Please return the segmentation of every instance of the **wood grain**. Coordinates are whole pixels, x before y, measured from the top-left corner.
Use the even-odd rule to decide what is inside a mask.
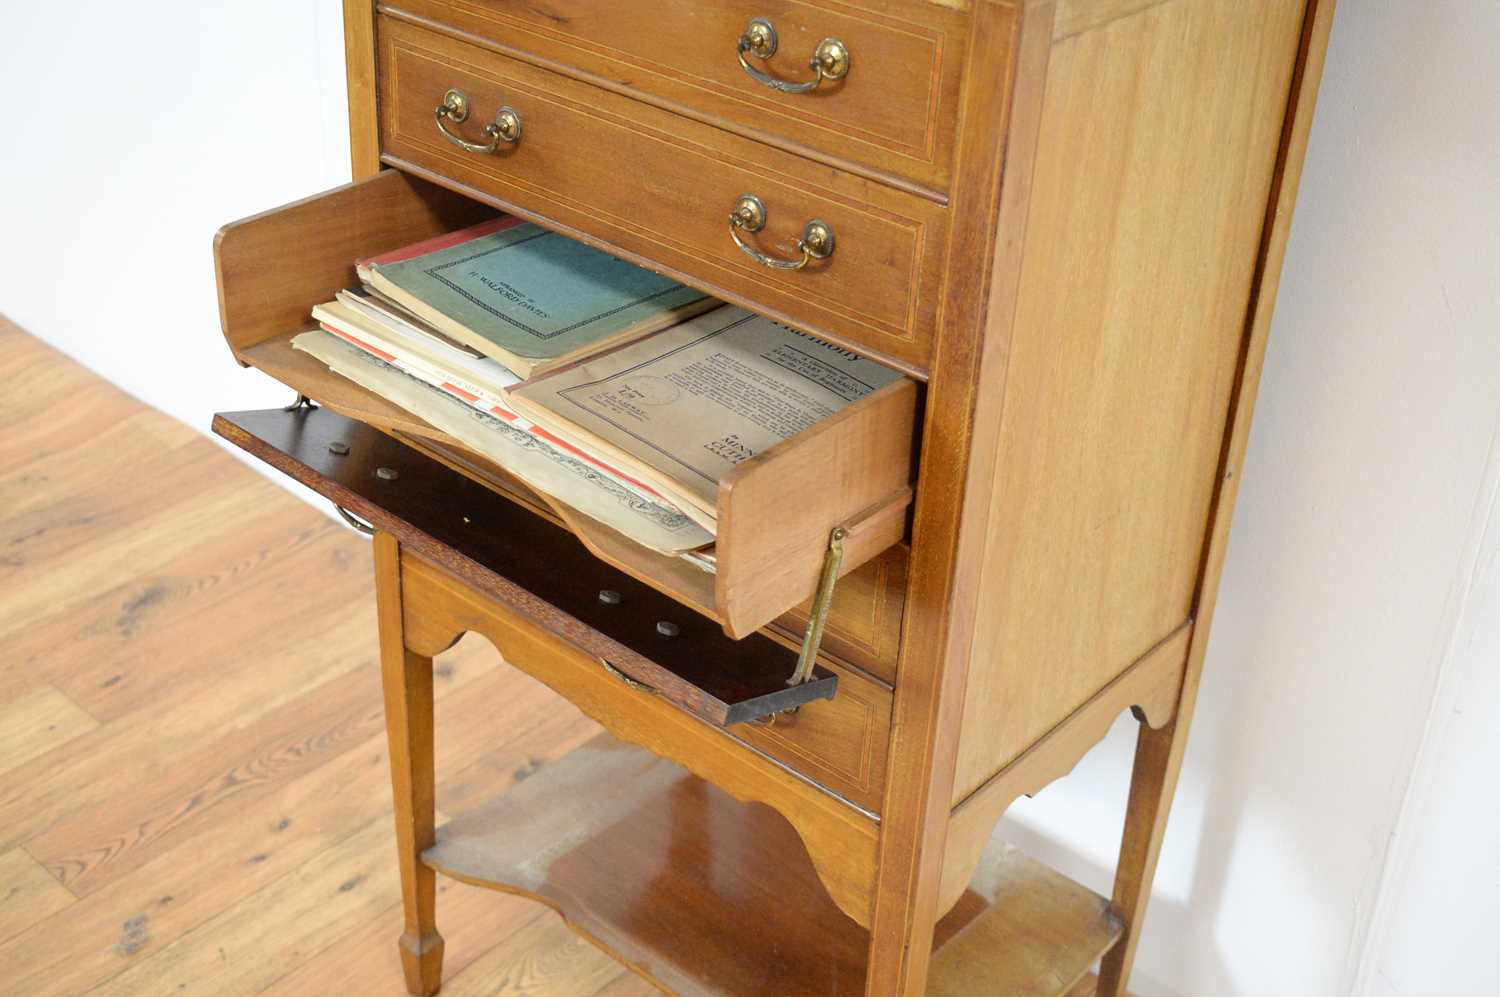
[[[312,326],[311,307],[333,299],[339,290],[359,285],[354,262],[360,257],[378,254],[494,216],[494,211],[435,187],[393,172],[376,175],[221,227],[213,241],[222,330],[235,355],[268,339]]]
[[[452,997],[456,994],[478,997],[522,997],[539,994],[576,994],[593,996],[603,987],[625,978],[645,983],[554,916],[544,912],[517,930],[497,936],[501,940],[464,972],[445,983],[442,992]],[[660,991],[644,984],[640,990],[655,995]]]
[[[992,841],[969,888],[950,918],[966,918],[968,905],[982,905],[984,910],[934,953],[926,991],[927,997],[967,997],[981,993],[1011,997],[1056,997],[1072,990],[1101,955],[1112,949],[1123,932],[1123,925],[1104,899],[1023,856],[1002,842]]]
[[[17,767],[63,743],[98,726],[96,719],[52,685],[44,685],[19,698],[0,705],[0,774]]]
[[[747,305],[801,329],[920,374],[932,351],[948,214],[941,205],[806,160],[476,46],[382,16],[378,25],[381,133],[384,161],[466,193],[690,284],[727,301]],[[795,259],[795,243],[809,219],[821,218],[833,228],[838,238],[833,256],[795,272],[771,270],[749,258],[731,240],[727,217],[737,198],[748,191],[761,197],[768,211],[767,226],[752,238],[766,253]],[[474,154],[453,146],[436,128],[432,109],[450,86],[465,90],[476,110],[461,128],[471,141],[501,105],[513,106],[526,122],[521,141],[494,154]],[[579,149],[608,150],[608,155],[577,155]]]
[[[476,632],[493,642],[508,662],[547,685],[622,740],[637,744],[684,767],[743,800],[762,802],[776,809],[796,828],[826,889],[850,918],[862,922],[868,915],[878,827],[873,819],[833,794],[796,775],[791,770],[659,698],[624,687],[586,655],[561,643],[535,624],[472,589],[448,573],[414,558],[403,566],[408,641],[418,649],[444,648],[461,632]]]
[[[0,566],[0,576],[7,588],[7,597],[0,605],[0,626],[15,626],[36,618],[85,606],[89,591],[57,573],[54,562],[65,559],[79,578],[119,578],[115,572],[119,558],[131,559],[140,575],[150,575],[197,549],[196,534],[211,527],[215,514],[244,518],[254,517],[264,490],[257,488],[237,490],[223,480],[206,476],[211,453],[202,451],[157,464],[158,480],[115,487],[100,481],[69,501],[38,509],[11,522],[18,538]],[[175,492],[204,497],[202,506],[177,507],[161,501],[162,494]],[[104,548],[88,542],[92,530],[116,530],[114,543]]]
[[[214,545],[196,548],[159,568],[99,589],[86,604],[41,617],[8,648],[15,671],[46,678],[103,723],[145,707],[184,688],[196,691],[208,684],[191,659],[176,653],[184,640],[198,639],[200,652],[221,664],[218,677],[233,689],[239,673],[256,666],[246,650],[262,631],[257,619],[232,617],[207,637],[199,633],[199,616],[223,611],[237,600],[265,598],[286,580],[258,569],[277,559],[301,560],[326,573],[327,587],[308,596],[300,608],[310,617],[359,595],[359,572],[335,533],[319,529],[295,508],[273,506],[241,522],[241,528]],[[269,672],[281,663],[274,655],[287,649],[279,641],[267,640],[261,645],[269,658],[262,664]],[[60,626],[72,627],[64,654],[51,642]]]
[[[424,611],[403,621],[425,655],[473,628],[617,731],[749,799],[773,803],[799,831],[818,878],[852,917],[871,923],[867,995],[923,993],[936,921],[1009,793],[1065,772],[1124,704],[1145,707],[1111,918],[1084,904],[1108,928],[1100,994],[1122,995],[1183,750],[1207,626],[1183,624],[1212,606],[1268,309],[1274,286],[1309,103],[1285,98],[1314,84],[1331,6],[1314,6],[1302,43],[1303,0],[1250,4],[1221,0],[1071,0],[930,5],[968,34],[957,110],[948,211],[929,188],[913,198],[872,169],[798,146],[796,103],[758,131],[692,102],[660,66],[603,74],[582,67],[637,59],[644,34],[633,24],[599,37],[599,22],[542,23],[536,10],[498,15],[461,0],[410,0],[466,30],[390,11],[363,45],[375,45],[378,93],[356,95],[360,119],[378,114],[383,162],[549,226],[929,377],[899,659],[892,718],[878,843],[836,803],[718,733],[715,741],[657,699],[624,696],[527,618],[498,607],[482,576],[441,549],[421,552],[453,574],[447,589],[416,560],[402,577],[426,587]],[[827,216],[842,236],[838,254],[809,274],[767,275],[736,254],[700,207],[720,200],[720,187],[774,192],[765,244],[784,250],[809,211]],[[434,95],[457,82],[480,106],[511,102],[529,117],[524,143],[496,157],[461,155],[432,133]],[[1002,930],[1019,954],[999,992],[1088,990],[1082,969],[1102,948],[1036,961]],[[900,0],[867,0],[864,13],[886,27],[914,8]],[[517,48],[481,22],[517,20]],[[1054,939],[1060,952],[1091,933],[1073,923]],[[979,951],[991,948],[977,920],[967,933]],[[572,157],[576,148],[609,149],[609,157]],[[305,293],[296,273],[275,292]],[[985,980],[989,966],[967,967],[966,980]]]
[[[865,0],[858,7],[793,3],[767,7],[744,3],[679,0],[654,4],[649,18],[628,5],[566,0],[542,8],[474,3],[470,0],[404,0],[381,6],[390,15],[460,35],[474,43],[760,142],[939,201],[943,200],[950,169],[965,20],[961,13],[907,0]],[[814,94],[780,94],[749,78],[735,58],[735,44],[752,16],[770,15],[781,41],[771,60],[748,59],[757,68],[790,82],[809,79],[808,59],[822,38],[839,37],[851,51],[851,71],[843,81],[823,83]],[[699,44],[672,44],[664,39],[701,39]]]
[[[776,993],[804,997],[858,993],[864,982],[867,935],[830,903],[786,823],[763,807],[744,804],[671,763],[602,735],[503,798],[457,818],[443,828],[424,860],[463,881],[537,897],[556,908],[569,925],[668,991],[697,997]],[[1060,995],[1073,986],[1121,934],[1108,902],[996,841],[970,891],[939,928],[933,994]],[[795,931],[800,942],[787,943],[787,911],[796,911]]]
[[[389,777],[383,735],[379,734],[264,797],[250,811],[201,822],[195,834],[128,874],[94,891],[68,912],[41,923],[0,950],[16,969],[13,981],[19,993],[76,994],[150,954],[172,944],[193,945],[181,939],[218,912],[251,899],[261,888],[338,847],[354,832],[375,820],[389,824]],[[561,744],[576,740],[577,734],[534,725],[540,716],[577,717],[572,711],[548,711],[557,701],[531,682],[515,689],[515,677],[498,668],[493,653],[479,641],[458,648],[438,663],[437,700],[460,716],[486,715],[506,731],[552,733]],[[510,745],[489,733],[482,744],[452,736],[439,743],[459,767]],[[382,937],[382,947],[391,958],[392,979],[400,979],[392,941],[395,932]],[[487,781],[492,793],[503,792],[511,782],[500,776]],[[370,645],[368,620],[364,629],[348,639]],[[393,886],[386,903],[397,903],[400,894]],[[197,701],[189,694],[180,701],[190,705]],[[373,659],[364,666],[373,673]]]
[[[944,910],[957,899],[969,881],[1001,816],[1020,795],[1034,793],[1072,771],[1086,752],[1103,739],[1116,719],[1127,709],[1139,710],[1146,725],[1163,728],[1175,718],[1192,629],[1187,623],[1143,657],[954,808],[949,820],[939,907]]]
[[[132,997],[142,994],[175,992],[254,993],[275,982],[286,970],[285,960],[296,960],[298,952],[320,949],[385,909],[387,897],[397,889],[397,865],[391,861],[389,823],[381,818],[344,839],[338,848],[259,889],[251,902],[234,905],[193,929],[192,944],[172,944],[130,965],[92,989],[90,994]],[[121,946],[129,948],[129,933],[122,933]],[[295,932],[286,931],[288,923],[298,926]]]
[[[435,841],[434,668],[432,658],[410,651],[405,642],[399,541],[383,531],[374,536],[374,567],[385,723],[388,739],[396,842],[405,917],[398,945],[408,992],[426,997],[439,988],[445,943],[435,924],[435,877],[419,856]]]
[[[20,847],[0,855],[0,944],[73,904],[77,898],[49,874],[47,870]]]
[[[1171,2],[1183,2],[1183,0],[1059,0],[1053,35],[1055,41],[1105,26],[1111,22],[1134,15],[1159,4]]]
[[[975,625],[963,725],[985,735],[965,739],[954,782],[953,802],[962,799],[1193,614],[1205,533],[1244,336],[1244,322],[1298,44],[1304,0],[1195,0],[1162,4],[1056,43],[1050,56],[1023,266],[1008,348],[1008,371],[979,589],[984,612]],[[1119,58],[1122,52],[1157,53],[1153,58]],[[1046,662],[1037,670],[1014,667],[1016,662]]]
[[[1099,997],[1120,997],[1125,991],[1137,946],[1186,745],[1208,643],[1209,626],[1217,598],[1264,356],[1273,314],[1335,10],[1335,0],[1310,0],[1305,10],[1298,43],[1297,61],[1280,134],[1275,176],[1264,217],[1254,284],[1244,315],[1244,335],[1239,376],[1231,405],[1202,565],[1197,607],[1206,625],[1194,628],[1175,722],[1167,730],[1140,730],[1112,903],[1126,919],[1126,936],[1100,967]]]
[[[0,319],[1,447],[8,448],[0,495],[19,515],[0,523],[0,604],[22,593],[18,579],[58,596],[0,624],[8,652],[0,662],[0,698],[10,726],[16,706],[51,683],[95,717],[98,724],[64,741],[55,739],[0,779],[0,819],[8,845],[0,853],[0,993],[37,997],[184,992],[217,994],[383,992],[400,976],[392,939],[400,932],[399,888],[391,850],[389,779],[379,707],[369,544],[224,455],[194,431],[144,407]],[[475,638],[438,657],[434,695],[456,724],[439,735],[439,802],[491,798],[533,774],[599,729],[542,686],[503,668],[489,645]],[[575,979],[562,970],[580,954],[570,931],[533,933],[500,947],[511,926],[553,916],[534,904],[447,884],[449,993],[465,993],[464,970],[484,959],[486,981],[526,973],[534,994],[575,995],[604,976],[597,961]],[[128,847],[85,874],[86,894],[78,898],[25,849],[105,854],[115,838]],[[356,744],[335,733],[338,712],[359,701],[375,724]],[[134,555],[183,524],[194,532],[155,558]],[[365,936],[378,939],[383,964],[341,959]],[[185,813],[171,829],[153,831],[152,814]],[[133,503],[136,492],[155,494],[156,515]],[[275,744],[314,754],[302,768]],[[85,402],[106,427],[75,416]],[[344,990],[345,979],[373,981],[369,990]],[[197,792],[214,786],[219,798],[192,803]],[[112,493],[130,514],[110,515]],[[191,470],[166,491],[175,467]]]
[[[9,846],[57,830],[56,824],[70,814],[109,813],[112,798],[130,798],[148,808],[167,804],[149,788],[164,779],[181,780],[180,787],[203,786],[225,778],[238,763],[203,754],[206,747],[231,753],[230,758],[251,759],[268,734],[260,722],[372,659],[367,641],[374,615],[361,615],[359,594],[339,585],[341,574],[316,557],[285,559],[328,581],[329,599],[311,598],[283,608],[281,617],[288,625],[268,632],[263,625],[224,643],[212,627],[205,631],[201,619],[226,619],[222,629],[234,637],[230,602],[202,616],[193,628],[177,629],[170,640],[157,633],[149,615],[138,615],[132,640],[166,649],[103,680],[104,684],[122,676],[110,689],[124,685],[128,677],[161,669],[180,672],[165,698],[177,696],[195,705],[192,710],[164,711],[151,722],[148,738],[131,723],[164,698],[151,698],[45,754],[45,766],[33,764],[0,782],[0,838]],[[88,839],[89,823],[80,823],[69,835],[118,864],[132,861],[107,846],[111,836]],[[321,628],[328,636],[327,652],[309,660],[297,627]],[[40,652],[40,659],[61,670],[75,658],[67,640],[60,638],[54,652]],[[292,575],[259,589],[251,599],[281,600]],[[262,502],[273,504],[284,493],[251,477],[239,483],[252,493],[263,483]],[[113,828],[134,838],[126,809],[100,829]],[[42,624],[53,633],[68,634],[71,622],[65,613]],[[215,519],[197,537],[196,549],[227,526]],[[71,588],[87,597],[96,580],[80,572]],[[317,736],[311,728],[293,733],[282,727],[293,743]],[[113,579],[121,579],[128,561],[116,561]],[[171,668],[150,662],[172,659]],[[377,705],[372,686],[368,706]],[[220,461],[215,467],[221,474],[228,465]]]
[[[870,950],[866,997],[916,996],[924,991],[939,897],[954,765],[961,738],[960,723],[980,565],[975,535],[982,533],[993,464],[986,449],[1003,395],[1004,349],[985,347],[992,315],[1004,317],[1011,271],[1019,271],[1036,117],[1052,26],[1051,3],[1031,3],[1022,8],[982,1],[974,6],[953,193],[955,220],[950,236],[949,258],[968,262],[947,276],[940,338],[924,411],[923,444],[913,524],[912,553],[882,821],[880,864]],[[996,136],[1003,136],[1003,155],[997,155]]]
[[[374,55],[375,45],[375,0],[343,0],[343,11],[352,177],[357,180],[374,175],[379,169],[378,119],[375,113],[376,71]]]
[[[802,995],[855,992],[862,979],[863,932],[829,903],[788,825],[761,807],[742,804],[675,765],[603,735],[495,803],[459,817],[443,828],[425,860],[450,876],[532,894],[555,906],[572,925],[673,993],[731,995],[775,992]],[[798,910],[802,929],[818,945],[784,945],[777,910]]]
[[[119,785],[92,805],[76,808],[70,820],[30,839],[27,850],[74,892],[84,896],[120,878],[192,836],[207,819],[233,819],[288,782],[364,742],[383,728],[378,699],[366,673],[351,670],[321,687],[317,700],[305,699],[266,715],[260,724],[201,740],[193,753],[170,766],[157,778],[130,787]]]
[[[730,637],[743,637],[814,595],[833,529],[847,527],[842,575],[855,570],[899,541],[905,532],[906,512],[911,500],[913,436],[916,413],[916,384],[904,379],[885,386],[808,429],[735,466],[720,483],[718,506],[716,605]]]
[[[445,878],[437,883],[437,902],[444,915],[445,940],[451,954],[444,960],[448,976],[443,982],[442,994],[475,993],[462,982],[474,978],[469,969],[482,967],[481,974],[491,980],[496,973],[515,972],[529,958],[546,957],[557,948],[556,939],[525,934],[522,946],[506,944],[518,932],[528,932],[535,923],[556,920],[543,906],[518,900],[511,902]],[[399,992],[402,970],[397,952],[390,942],[404,930],[399,904],[382,912],[307,959],[261,992],[269,997],[298,997],[325,992],[335,980],[342,993],[380,995]],[[624,971],[601,953],[595,954],[600,961],[609,962],[615,974]]]

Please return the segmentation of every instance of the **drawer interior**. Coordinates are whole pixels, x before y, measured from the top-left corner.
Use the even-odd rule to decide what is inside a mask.
[[[562,505],[518,487],[530,502],[543,502],[594,555],[638,581],[719,622],[730,638],[744,638],[806,602],[815,593],[833,530],[847,530],[841,574],[851,573],[903,540],[912,491],[918,395],[916,383],[903,378],[735,468],[720,485],[715,573],[649,550]],[[442,462],[496,491],[516,495],[514,479],[435,427],[336,374],[291,346],[292,337],[316,326],[310,308],[359,283],[353,260],[481,221],[495,210],[400,171],[390,171],[224,227],[215,240],[222,323],[227,341],[239,361],[258,368],[322,404],[387,433],[403,436]]]

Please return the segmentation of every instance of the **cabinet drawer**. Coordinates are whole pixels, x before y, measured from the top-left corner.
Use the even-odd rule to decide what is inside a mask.
[[[703,289],[913,372],[925,371],[931,353],[946,235],[945,209],[932,203],[477,46],[385,17],[377,25],[381,153],[387,162],[462,190]],[[797,244],[810,220],[822,220],[834,234],[831,254],[794,271],[768,267],[737,246],[729,218],[743,194],[757,196],[764,207],[764,228],[738,233],[745,245],[776,260],[802,260]],[[446,128],[467,142],[486,144],[485,128],[505,106],[521,118],[519,139],[488,152],[465,151],[444,135]],[[451,88],[464,93],[470,113],[461,123],[434,114]]]
[[[720,484],[716,573],[710,573],[639,546],[557,503],[550,509],[596,557],[717,622],[730,637],[743,638],[792,611],[815,591],[832,529],[846,526],[842,575],[847,577],[901,541],[911,492],[913,438],[916,422],[916,385],[903,378],[738,466]],[[399,170],[388,172],[224,227],[215,242],[224,335],[239,360],[261,369],[305,395],[392,434],[407,434],[447,448],[440,461],[497,492],[485,476],[482,459],[437,429],[333,373],[289,345],[294,335],[312,326],[310,309],[357,282],[353,261],[475,222],[492,210]],[[854,579],[835,614],[831,647],[882,657],[899,615],[899,598],[888,563]],[[884,679],[893,675],[890,659],[875,666],[853,653],[852,658]]]
[[[833,698],[809,701],[792,713],[776,716],[773,722],[736,724],[723,729],[726,734],[871,813],[879,813],[885,773],[892,698],[888,689],[833,662],[824,663],[838,684]],[[511,663],[554,689],[597,720],[618,727],[622,719],[642,716],[663,693],[632,685],[612,675],[599,658],[560,643],[549,634],[475,596],[444,570],[418,561],[404,571],[421,575],[423,585],[412,587],[408,625],[418,635],[425,629],[426,600],[434,589],[441,593],[442,616],[452,616],[456,603],[467,627],[487,635]],[[658,728],[647,743],[669,757],[681,757],[691,746],[664,743],[666,735]],[[516,634],[523,625],[527,634]]]
[[[505,4],[480,0],[402,0],[380,7],[389,16],[468,36],[478,44],[527,60],[550,65],[742,135],[784,147],[835,166],[917,188],[938,199],[947,189],[968,20],[967,12],[919,0],[864,0],[859,4],[787,0],[663,0],[647,5],[589,0],[551,0],[545,5]],[[842,78],[824,78],[809,92],[784,92],[751,72],[794,86],[818,80],[809,63],[826,39],[843,46],[848,63]],[[774,53],[761,58],[753,44],[742,55],[738,46],[754,20],[768,24],[776,40]],[[757,25],[762,53],[766,28]]]
[[[433,567],[422,567],[445,592],[442,609],[430,615],[449,617],[467,600],[478,606],[495,604],[539,634],[532,644],[553,650],[535,661],[518,656],[508,636],[476,622],[465,626],[488,634],[513,663],[563,691],[585,678],[556,675],[559,669],[577,669],[580,656],[589,661],[587,678],[618,711],[629,711],[634,697],[662,698],[718,727],[865,808],[878,806],[891,704],[890,693],[881,685],[827,660],[805,686],[785,687],[796,654],[761,634],[738,642],[727,639],[714,626],[595,558],[567,531],[372,428],[323,409],[220,414],[213,423],[217,433],[393,535]],[[424,611],[419,599],[406,600],[410,628],[420,629]],[[675,623],[675,636],[660,634],[658,621]],[[617,597],[607,602],[598,597],[606,589]],[[343,446],[336,455],[328,445],[337,439]]]

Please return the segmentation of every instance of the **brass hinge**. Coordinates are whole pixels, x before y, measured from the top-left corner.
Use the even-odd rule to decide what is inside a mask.
[[[831,532],[827,551],[800,652],[796,668],[786,685],[793,686],[803,684],[811,678],[827,620],[844,553],[844,540],[848,533],[847,527],[839,526]]]

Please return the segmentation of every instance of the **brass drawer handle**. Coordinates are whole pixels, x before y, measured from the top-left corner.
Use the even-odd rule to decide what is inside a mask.
[[[763,202],[753,194],[744,194],[737,200],[729,220],[732,239],[744,253],[764,266],[775,269],[793,271],[802,269],[813,260],[824,260],[831,256],[835,247],[835,236],[831,227],[823,220],[813,219],[807,223],[796,245],[803,255],[798,260],[785,260],[771,257],[743,241],[740,235],[741,230],[753,233],[761,231],[765,227],[767,215]]]
[[[816,48],[810,62],[810,67],[816,74],[811,81],[797,83],[776,79],[753,66],[745,59],[748,54],[762,60],[771,58],[778,49],[779,39],[774,25],[767,18],[757,17],[751,20],[737,43],[737,54],[741,65],[747,74],[763,85],[784,93],[804,93],[814,90],[825,80],[840,80],[848,74],[850,66],[850,54],[844,43],[834,38],[824,38]]]
[[[467,119],[469,112],[469,101],[465,93],[457,89],[449,89],[444,95],[442,103],[436,107],[434,114],[438,128],[450,142],[468,151],[483,154],[496,152],[502,142],[512,144],[519,141],[522,133],[522,121],[519,113],[509,106],[502,106],[497,113],[495,121],[485,127],[484,133],[491,140],[485,144],[470,142],[446,128],[445,119],[460,123]]]

